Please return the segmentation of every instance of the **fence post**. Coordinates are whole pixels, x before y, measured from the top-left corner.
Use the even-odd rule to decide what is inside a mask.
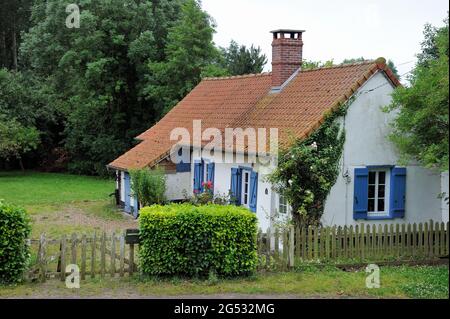
[[[290,226],[289,246],[289,265],[292,269],[293,268],[295,264],[294,260],[295,244],[295,229],[293,225]]]
[[[95,271],[96,253],[96,232],[94,232],[91,244],[91,278],[95,278]]]
[[[429,228],[428,222],[425,222],[424,225],[424,244],[423,251],[424,257],[428,257],[429,255],[429,232],[428,228]]]
[[[430,220],[429,237],[429,257],[432,258],[434,257],[434,224],[433,220]]]
[[[105,276],[106,252],[106,234],[107,233],[103,232],[101,242],[101,277],[103,277]]]
[[[43,282],[47,281],[46,280],[46,242],[45,235],[44,233],[40,236],[38,253],[39,267],[39,280]]]
[[[440,253],[440,233],[441,233],[440,229],[440,225],[437,221],[435,224],[435,246],[434,255],[437,257],[439,257]]]
[[[64,234],[61,239],[60,254],[60,277],[61,281],[65,281],[65,277],[66,261],[66,256],[65,252],[66,250],[66,237]]]
[[[445,225],[442,221],[441,223],[441,227],[440,240],[440,257],[442,257],[446,255],[445,252]]]
[[[86,235],[84,234],[82,235],[81,246],[81,280],[85,280],[86,268],[86,244],[87,246]]]
[[[130,244],[129,251],[129,275],[131,276],[133,274],[134,270],[134,244]]]
[[[416,257],[417,243],[417,224],[415,223],[413,223],[413,227],[412,232],[413,232],[412,237],[412,255],[414,259]]]
[[[110,273],[112,278],[114,278],[116,269],[115,267],[116,255],[116,236],[114,232],[111,236],[111,251],[110,258],[111,256]]]

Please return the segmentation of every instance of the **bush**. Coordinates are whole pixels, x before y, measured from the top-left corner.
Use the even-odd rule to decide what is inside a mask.
[[[257,263],[256,239],[257,233],[257,216],[243,207],[213,205],[197,206],[186,204],[171,204],[173,205],[145,207],[141,210],[140,223],[141,246],[140,251],[140,264],[144,274],[153,275],[184,275],[191,276],[195,275],[206,276],[212,271],[221,276],[233,276],[250,274],[255,271]]]
[[[166,186],[166,180],[165,175],[163,170],[157,167],[156,169],[152,170],[146,168],[142,169],[130,170],[131,182],[131,187],[134,194],[136,194],[142,206],[149,206],[155,204],[163,204],[166,200],[165,196]]]
[[[30,220],[25,210],[15,206],[7,204],[0,200],[0,283],[14,283],[20,281],[30,256],[29,249],[26,240],[29,236],[31,231]]]

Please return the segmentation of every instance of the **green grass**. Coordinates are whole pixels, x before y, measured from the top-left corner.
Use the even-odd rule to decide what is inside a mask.
[[[56,280],[50,280],[42,284],[34,284],[30,283],[11,287],[0,287],[0,298],[21,296],[42,297],[60,296],[65,297],[92,297],[135,298],[149,296],[217,295],[224,294],[261,295],[269,298],[279,296],[317,298],[448,298],[448,266],[421,266],[417,267],[381,267],[381,289],[368,289],[365,285],[365,279],[367,275],[364,271],[352,272],[346,272],[330,267],[321,270],[310,268],[298,272],[260,273],[249,278],[208,280],[175,278],[162,279],[158,278],[141,278],[137,276],[130,278],[117,278],[91,279],[81,282],[81,290],[72,290],[65,288],[64,283]]]
[[[14,204],[23,206],[49,204],[53,205],[58,204],[71,202],[105,200],[114,190],[114,181],[110,179],[103,179],[95,177],[79,176],[66,174],[46,173],[35,172],[31,171],[21,172],[13,171],[15,172],[0,172],[0,198]]]

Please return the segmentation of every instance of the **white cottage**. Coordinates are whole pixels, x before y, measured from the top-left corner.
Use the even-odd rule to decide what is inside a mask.
[[[277,129],[278,148],[288,147],[294,138],[304,138],[321,124],[326,114],[333,111],[338,105],[352,99],[346,116],[339,119],[347,137],[340,165],[341,172],[327,199],[322,221],[326,225],[349,225],[369,221],[376,223],[441,221],[448,222],[448,206],[439,195],[444,192],[448,193],[448,175],[412,164],[405,167],[399,165],[399,157],[394,147],[387,139],[394,114],[383,112],[381,108],[390,103],[392,92],[400,83],[381,57],[375,61],[309,70],[301,70],[303,30],[273,30],[273,44],[272,73],[205,79],[196,87],[158,123],[137,137],[140,143],[107,166],[117,172],[117,194],[119,202],[127,212],[138,215],[139,203],[138,198],[131,198],[129,169],[160,166],[165,169],[167,177],[167,197],[174,201],[182,201],[186,195],[201,192],[204,181],[212,181],[214,194],[231,194],[236,203],[247,207],[257,214],[261,229],[270,227],[276,216],[289,216],[289,206],[265,178],[276,166],[276,150],[265,154],[255,154],[246,139],[241,152],[236,145],[231,147],[225,142],[219,153],[202,152],[211,140],[212,135],[225,133],[228,129],[267,129]],[[183,145],[177,156],[174,156],[174,144]],[[181,133],[189,134],[189,139],[180,139]],[[195,145],[195,136],[203,141]],[[245,131],[247,138],[251,137],[250,131]],[[175,157],[183,160],[174,162]]]

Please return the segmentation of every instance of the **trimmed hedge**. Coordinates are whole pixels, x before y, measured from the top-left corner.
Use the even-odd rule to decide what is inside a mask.
[[[30,255],[28,246],[26,240],[29,236],[31,231],[30,220],[26,211],[22,208],[8,204],[0,200],[0,283],[6,283],[6,284],[18,282],[22,279],[23,273],[27,265]]]
[[[257,229],[257,219],[255,214],[242,207],[213,205],[197,206],[186,204],[173,204],[164,206],[157,205],[143,208],[140,213],[140,265],[144,274],[153,275],[205,275],[214,270],[218,275],[227,276],[247,275],[255,271],[257,263],[257,251],[256,247]]]

